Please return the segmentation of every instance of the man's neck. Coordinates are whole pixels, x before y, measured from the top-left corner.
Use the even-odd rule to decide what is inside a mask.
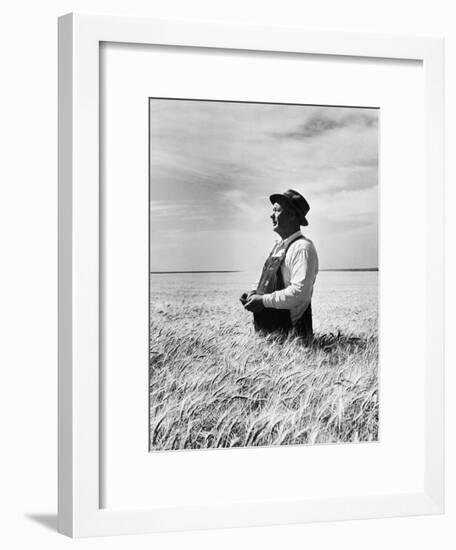
[[[300,230],[299,226],[298,228],[294,228],[287,231],[282,234],[279,233],[280,238],[284,241],[294,234]]]

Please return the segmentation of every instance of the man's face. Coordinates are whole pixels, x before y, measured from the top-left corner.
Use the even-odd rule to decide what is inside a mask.
[[[287,229],[290,221],[290,215],[283,203],[275,202],[272,209],[271,219],[273,224],[273,230],[280,235]]]

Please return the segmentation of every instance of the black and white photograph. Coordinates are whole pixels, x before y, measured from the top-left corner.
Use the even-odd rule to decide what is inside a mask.
[[[378,203],[379,109],[371,107],[264,103],[162,98],[149,98],[149,451],[369,442],[379,440],[378,357]]]

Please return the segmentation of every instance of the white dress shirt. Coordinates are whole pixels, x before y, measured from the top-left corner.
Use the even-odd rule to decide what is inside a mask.
[[[318,256],[314,245],[312,241],[306,237],[295,240],[302,235],[301,231],[297,231],[286,239],[277,242],[273,250],[273,256],[277,255],[293,241],[287,251],[284,259],[281,265],[281,270],[284,283],[284,289],[276,291],[272,293],[263,295],[263,303],[265,307],[280,309],[289,309],[292,324],[295,324],[297,320],[301,317],[309,305],[312,297],[314,285],[318,271]]]

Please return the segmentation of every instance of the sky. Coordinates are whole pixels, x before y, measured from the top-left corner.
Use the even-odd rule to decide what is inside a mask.
[[[301,193],[310,205],[309,226],[302,228],[303,234],[314,242],[322,269],[378,267],[378,110],[361,108],[150,99],[150,271],[228,270],[259,271],[277,236],[272,230],[270,194],[279,193],[291,188]]]

